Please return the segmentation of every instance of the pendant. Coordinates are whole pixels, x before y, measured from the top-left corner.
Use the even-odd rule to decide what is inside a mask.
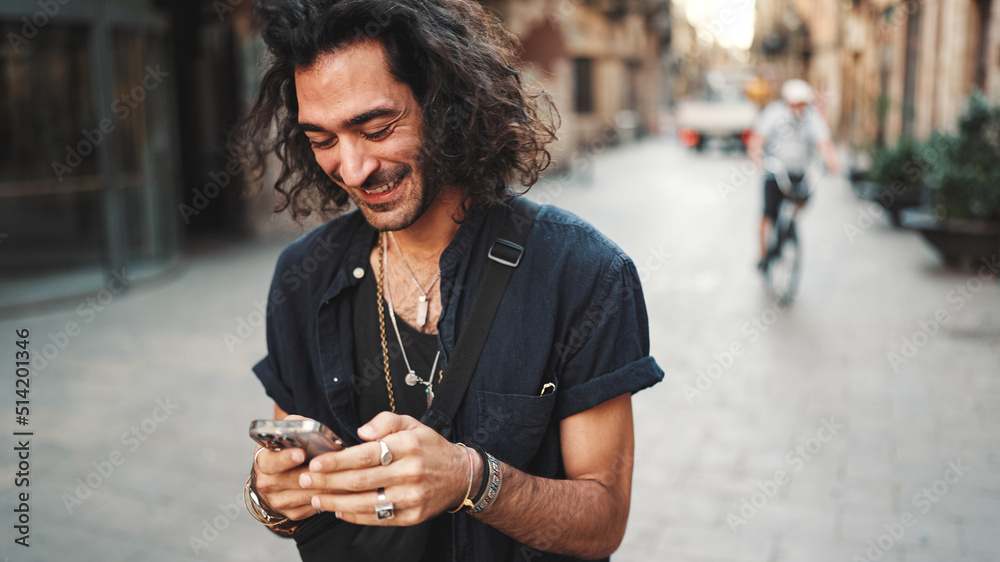
[[[416,322],[420,328],[424,327],[427,321],[428,311],[428,301],[426,296],[422,295],[418,297]]]
[[[427,407],[430,408],[433,400],[434,398],[434,394],[433,390],[429,387],[426,389],[427,399]]]
[[[405,377],[405,383],[409,386],[415,386],[419,380],[417,376],[414,371],[409,371]]]

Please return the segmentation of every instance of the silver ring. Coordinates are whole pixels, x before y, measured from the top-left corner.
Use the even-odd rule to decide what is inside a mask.
[[[394,507],[392,502],[387,502],[385,497],[384,488],[379,488],[377,491],[377,498],[380,503],[378,503],[374,506],[376,518],[379,521],[394,519]]]
[[[377,440],[380,445],[381,449],[380,458],[380,464],[383,466],[387,465],[393,460],[393,456],[386,444],[382,439]]]
[[[259,455],[266,448],[262,447],[259,447],[255,453],[254,455],[253,464],[255,469],[259,469],[259,467],[257,463],[257,459]]]

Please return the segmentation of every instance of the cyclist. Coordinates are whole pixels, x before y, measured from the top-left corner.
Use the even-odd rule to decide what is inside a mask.
[[[777,159],[784,166],[794,186],[803,179],[807,167],[818,148],[831,174],[839,174],[839,169],[829,127],[813,105],[814,95],[812,88],[803,80],[793,79],[782,84],[781,98],[765,107],[759,116],[748,146],[748,155],[754,164],[761,166],[765,157]],[[766,173],[764,180],[764,209],[760,227],[761,259],[758,263],[758,269],[763,270],[766,264],[767,242],[771,227],[776,222],[781,202],[785,197],[772,173]]]

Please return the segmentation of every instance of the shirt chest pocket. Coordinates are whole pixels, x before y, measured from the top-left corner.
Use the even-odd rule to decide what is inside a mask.
[[[540,396],[495,393],[484,391],[478,391],[478,426],[474,434],[475,442],[485,450],[504,462],[519,468],[525,467],[538,451],[550,422],[555,402],[555,392]]]

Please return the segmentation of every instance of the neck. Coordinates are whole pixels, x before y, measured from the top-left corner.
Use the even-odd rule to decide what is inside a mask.
[[[395,238],[406,254],[407,258],[423,264],[432,262],[436,265],[442,253],[452,240],[460,225],[455,222],[455,218],[461,219],[461,191],[456,188],[445,187],[420,218],[407,228],[394,233]]]

